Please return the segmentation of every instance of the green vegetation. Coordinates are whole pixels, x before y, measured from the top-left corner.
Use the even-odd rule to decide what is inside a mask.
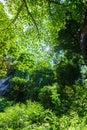
[[[78,115],[77,111],[72,111],[71,109],[69,115],[65,114],[61,116],[56,116],[55,113],[48,109],[44,109],[39,103],[29,101],[25,104],[18,104],[14,105],[11,107],[5,109],[4,113],[0,113],[0,129],[3,130],[20,130],[18,129],[27,130],[45,130],[43,129],[50,130],[68,130],[66,129],[75,130],[82,130],[82,129],[86,130],[87,128],[87,116],[86,112],[84,117]]]
[[[87,4],[86,0],[29,0],[0,0],[0,130],[87,130],[87,68],[85,64],[84,59],[85,57],[87,60],[87,52],[85,42],[87,40],[82,41],[83,48],[80,48],[81,35],[81,29],[86,30],[82,26],[85,19],[87,19],[85,15],[85,11],[87,11]],[[82,52],[85,48],[85,55],[83,59]],[[84,27],[87,28],[86,22]]]

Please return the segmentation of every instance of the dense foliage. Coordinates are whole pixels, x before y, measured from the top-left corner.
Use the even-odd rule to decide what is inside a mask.
[[[82,130],[82,129],[86,130],[87,128],[87,113],[83,113],[86,115],[84,116],[78,115],[77,111],[72,111],[72,109],[71,109],[69,114],[62,115],[60,118],[60,116],[56,116],[55,113],[48,109],[44,109],[39,103],[28,101],[25,105],[20,103],[12,106],[12,107],[7,108],[4,113],[0,113],[0,129],[3,130],[3,129],[5,130],[9,129],[10,130],[20,130],[18,129],[27,130],[45,130],[43,129],[50,130],[68,130],[66,129],[75,130]],[[80,107],[78,107],[79,109],[77,110],[80,110]],[[74,106],[73,104],[74,108],[77,108]],[[82,111],[79,112],[82,113]]]
[[[82,24],[84,20],[85,9],[87,8],[87,4],[86,0],[32,0],[13,0],[0,0],[0,97],[0,129],[3,130],[59,130],[87,130],[87,92],[86,94],[87,86],[87,68],[84,62],[80,46],[80,30]]]

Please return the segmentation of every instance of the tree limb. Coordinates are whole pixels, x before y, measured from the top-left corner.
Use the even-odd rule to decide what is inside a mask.
[[[18,9],[17,13],[10,23],[9,23],[7,27],[1,30],[1,32],[7,29],[15,22],[19,15],[22,9],[23,4],[22,3]]]
[[[30,16],[38,32],[39,32],[39,29],[38,28],[35,20],[30,12],[28,7],[27,4],[26,0],[23,0],[24,3],[27,10],[28,15]]]

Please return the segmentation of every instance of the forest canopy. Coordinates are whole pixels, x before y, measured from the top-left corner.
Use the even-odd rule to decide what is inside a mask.
[[[24,61],[22,62],[21,62],[19,57],[21,57],[25,60],[27,58],[23,57],[23,56],[28,54],[27,59],[30,65],[28,66],[29,68],[33,68],[36,63],[42,61],[42,59],[50,62],[51,63],[56,64],[53,62],[57,62],[59,61],[57,58],[61,57],[57,55],[61,54],[61,50],[66,56],[65,57],[74,59],[79,56],[78,55],[78,51],[80,55],[79,34],[79,32],[81,24],[83,20],[84,14],[84,10],[86,6],[86,1],[82,0],[75,1],[71,0],[41,0],[33,0],[35,1],[29,0],[30,1],[24,0],[20,0],[22,1],[16,0],[13,1],[9,0],[1,0],[0,5],[0,35],[1,35],[0,40],[0,57],[1,61],[0,65],[2,68],[0,69],[1,73],[1,77],[5,76],[6,75],[8,70],[8,66],[15,67],[20,70],[24,71],[27,70],[27,63]],[[54,61],[55,58],[57,61]],[[25,66],[24,64],[23,62],[25,62]]]

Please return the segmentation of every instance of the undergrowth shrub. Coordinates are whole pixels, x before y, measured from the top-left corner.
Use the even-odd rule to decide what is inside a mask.
[[[41,89],[39,94],[39,98],[40,102],[44,105],[44,107],[53,109],[54,110],[59,110],[61,102],[60,101],[60,94],[58,92],[58,87],[55,83],[53,86],[45,86],[42,88]]]
[[[87,130],[87,114],[83,117],[79,117],[78,113],[71,110],[69,115],[63,115],[60,117],[55,115],[52,111],[48,109],[44,109],[41,105],[41,104],[35,102],[27,101],[27,103],[25,104],[17,104],[13,106],[9,107],[3,112],[0,113],[0,130]]]
[[[0,130],[20,130],[18,129],[23,130],[42,130],[46,129],[49,130],[53,129],[54,130],[58,130],[59,125],[58,120],[58,119],[52,111],[48,110],[44,110],[42,106],[38,103],[34,102],[33,104],[31,101],[29,101],[25,104],[27,105],[21,104],[17,104],[14,106],[10,107],[7,109],[6,109],[4,113],[0,113]]]
[[[9,101],[8,99],[4,97],[0,97],[0,112],[2,112],[8,107],[12,106],[14,103],[13,101]]]
[[[9,86],[5,94],[6,96],[13,100],[18,101],[24,102],[27,98],[28,91],[27,93],[28,89],[27,87],[26,80],[24,78],[14,77],[13,77],[10,82]]]

